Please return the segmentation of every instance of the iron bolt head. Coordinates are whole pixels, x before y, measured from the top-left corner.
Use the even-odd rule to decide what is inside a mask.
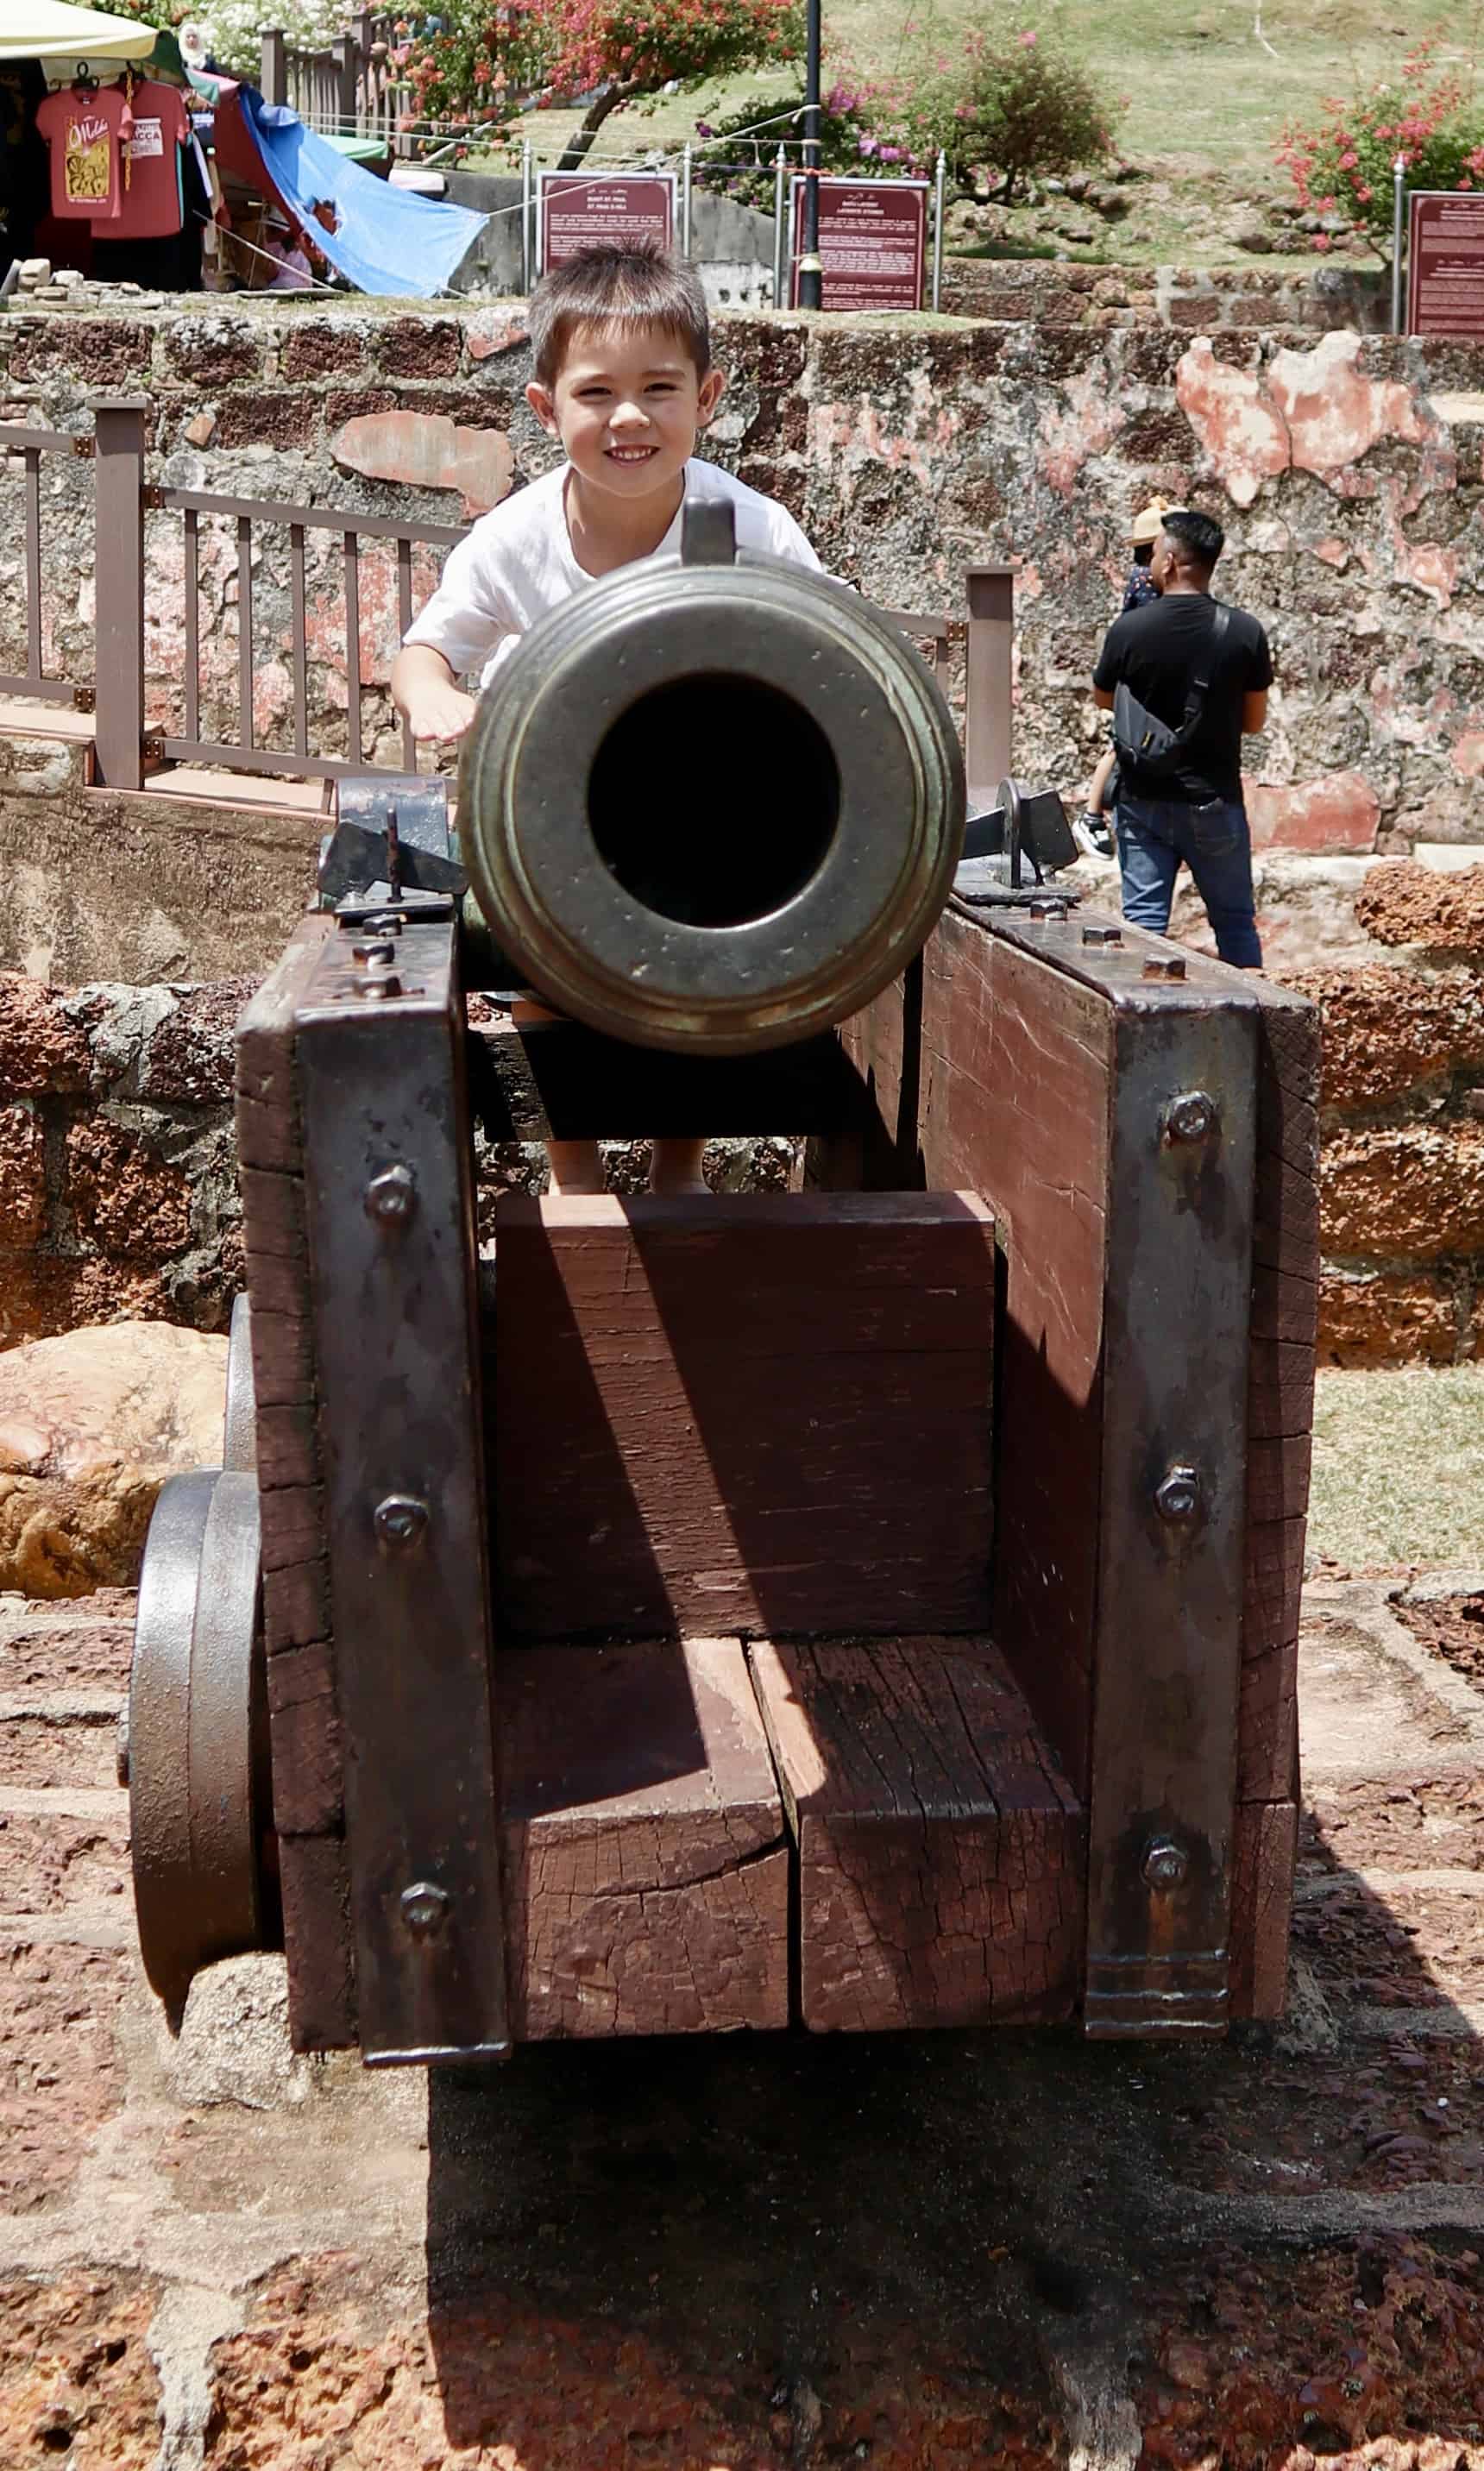
[[[1029,915],[1034,920],[1057,922],[1065,921],[1068,915],[1068,903],[1060,898],[1033,898],[1029,905]]]
[[[1187,964],[1184,955],[1148,955],[1142,966],[1144,979],[1181,981],[1187,977]]]
[[[417,1198],[415,1174],[403,1164],[395,1164],[373,1176],[367,1186],[365,1198],[365,1207],[368,1215],[389,1226],[405,1225],[415,1212]]]
[[[400,1898],[401,1915],[408,1930],[415,1939],[428,1940],[437,1935],[445,1924],[452,1902],[447,1892],[436,1884],[424,1881],[415,1883],[403,1892]]]
[[[1120,947],[1122,940],[1121,930],[1116,926],[1084,925],[1082,931],[1082,942],[1085,947]]]
[[[1161,1518],[1170,1524],[1190,1524],[1198,1517],[1201,1505],[1201,1488],[1197,1471],[1190,1466],[1177,1465],[1171,1467],[1156,1489],[1155,1503]]]
[[[408,1552],[421,1543],[430,1523],[430,1513],[427,1503],[413,1496],[392,1494],[378,1504],[373,1515],[373,1523],[378,1541],[385,1550],[394,1552]]]
[[[1170,1891],[1183,1885],[1188,1877],[1190,1865],[1187,1852],[1170,1837],[1154,1837],[1146,1846],[1142,1861],[1142,1876],[1149,1887],[1159,1891]]]
[[[1215,1129],[1218,1114],[1216,1102],[1203,1091],[1183,1093],[1169,1103],[1165,1115],[1165,1136],[1166,1142],[1184,1144],[1194,1143],[1207,1140]]]
[[[392,971],[379,970],[358,985],[356,991],[361,999],[376,1000],[397,996],[402,993],[401,978]]]
[[[389,966],[395,958],[394,943],[389,937],[377,936],[373,938],[363,937],[352,944],[352,957],[362,969],[380,965]]]

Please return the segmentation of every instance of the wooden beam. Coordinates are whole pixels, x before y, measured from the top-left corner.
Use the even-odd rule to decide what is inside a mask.
[[[512,2031],[521,2039],[785,2027],[789,2012],[789,1860],[781,1801],[740,1643],[713,1640],[506,1651],[496,1659],[501,1709],[501,1802]]]
[[[994,1226],[974,1195],[779,1195],[671,1199],[501,1199],[497,1219],[494,1443],[498,1583],[503,1626],[527,1637],[713,1636],[720,1629],[781,1634],[981,1629],[987,1612],[994,1259]]]
[[[914,1639],[809,1646],[757,1642],[749,1657],[798,1851],[802,2021],[815,2032],[1053,2020],[1070,2014],[1077,1987],[1083,1894],[1083,1827],[1078,1803],[996,1650],[988,1641]]]

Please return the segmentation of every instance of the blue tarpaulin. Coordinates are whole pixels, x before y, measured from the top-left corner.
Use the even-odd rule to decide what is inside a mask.
[[[223,95],[217,108],[214,140],[220,159],[279,203],[294,222],[304,225],[322,255],[359,290],[371,294],[427,297],[442,291],[489,217],[397,188],[348,159],[285,106],[268,105],[255,88],[245,85]],[[334,233],[316,224],[312,208],[325,200],[333,203],[339,224]]]

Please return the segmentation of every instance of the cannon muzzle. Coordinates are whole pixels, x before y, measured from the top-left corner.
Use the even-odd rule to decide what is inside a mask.
[[[964,766],[951,713],[930,671],[891,622],[846,587],[798,567],[736,553],[729,506],[688,502],[679,558],[621,570],[552,612],[524,637],[483,699],[465,744],[459,775],[459,838],[477,901],[500,944],[554,1005],[631,1044],[733,1055],[804,1039],[855,1013],[918,953],[946,901],[963,842]]]

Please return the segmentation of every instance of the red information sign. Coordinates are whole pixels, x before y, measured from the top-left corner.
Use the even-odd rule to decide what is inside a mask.
[[[591,247],[650,237],[667,248],[672,247],[675,214],[676,179],[672,173],[604,176],[587,172],[543,172],[538,175],[539,262],[542,271]]]
[[[822,262],[822,307],[828,311],[872,310],[917,311],[922,305],[926,247],[928,185],[913,181],[826,177],[819,179],[819,251]],[[791,304],[797,307],[804,177],[796,175],[791,187]]]
[[[1484,339],[1484,195],[1462,192],[1415,192],[1410,199],[1407,330],[1415,335]]]

